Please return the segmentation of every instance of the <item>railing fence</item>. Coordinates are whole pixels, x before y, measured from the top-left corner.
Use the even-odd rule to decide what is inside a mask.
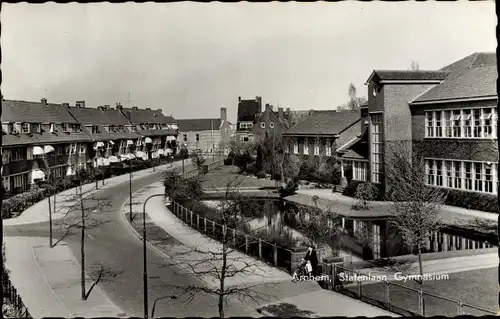
[[[12,284],[8,273],[6,269],[4,269],[2,277],[2,285],[4,298],[10,301],[13,308],[12,318],[32,318],[22,300],[16,289]]]

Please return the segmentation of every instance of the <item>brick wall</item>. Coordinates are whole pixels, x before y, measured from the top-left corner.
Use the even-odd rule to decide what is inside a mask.
[[[220,143],[222,139],[221,140],[222,135],[220,130],[214,128],[212,136],[212,130],[199,131],[179,132],[178,139],[181,145],[185,143],[190,151],[191,150],[195,149],[208,150],[213,149],[212,144],[215,144],[215,148],[218,148]],[[196,141],[196,134],[199,134],[199,141]],[[187,136],[187,141],[184,141],[184,134],[188,135]],[[213,140],[211,139],[213,135]]]

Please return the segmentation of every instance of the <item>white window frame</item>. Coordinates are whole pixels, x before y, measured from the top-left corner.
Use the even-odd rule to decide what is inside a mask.
[[[22,123],[21,128],[21,132],[25,134],[29,134],[30,132],[30,123]]]
[[[425,138],[467,139],[497,139],[497,123],[498,119],[496,107],[468,107],[470,108],[456,109],[434,110],[425,111]],[[437,119],[437,114],[440,114],[440,120]]]
[[[461,160],[441,159],[425,158],[426,174],[426,184],[430,186],[440,187],[452,189],[456,189],[464,191],[496,195],[497,193],[497,173],[498,165],[495,163],[480,161]],[[443,181],[442,186],[438,184],[438,176],[436,169],[436,162],[441,162]],[[470,170],[466,169],[470,164]]]
[[[315,156],[319,156],[320,154],[320,147],[319,143],[320,145],[319,141],[316,140],[314,144],[314,154]]]
[[[327,156],[331,156],[332,152],[332,146],[331,148],[332,142],[330,140],[326,140],[325,149],[325,155]]]
[[[68,124],[64,123],[61,123],[61,131],[65,133],[68,132]]]
[[[309,139],[305,138],[303,144],[303,154],[305,155],[309,155],[309,145],[308,140]]]
[[[371,137],[370,142],[371,146],[372,164],[371,177],[373,183],[381,183],[382,179],[383,169],[382,171],[383,163],[383,129],[382,131],[383,121],[382,114],[372,114],[370,118],[371,124]]]
[[[270,122],[269,125],[270,128],[274,128],[274,122]]]
[[[295,140],[293,146],[293,154],[294,154],[298,155],[299,153],[299,147],[298,142],[299,141]]]
[[[3,176],[3,186],[6,191],[10,191],[10,176]]]

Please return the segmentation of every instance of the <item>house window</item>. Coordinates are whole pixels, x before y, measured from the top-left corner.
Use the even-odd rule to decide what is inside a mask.
[[[472,182],[473,180],[472,167],[472,163],[469,162],[465,162],[465,184],[465,189],[470,190],[474,189],[473,188],[473,184]]]
[[[24,177],[28,175],[26,174],[18,174],[20,175],[11,176],[13,180],[13,188],[24,188],[25,184],[26,184],[27,178]]]
[[[372,126],[371,131],[372,137],[371,141],[372,145],[372,182],[377,183],[381,182],[382,171],[383,153],[382,128],[382,114],[376,114],[372,116]]]
[[[373,224],[373,251],[374,259],[378,259],[382,256],[381,255],[380,247],[381,245],[380,226],[375,224]]]
[[[33,132],[36,133],[40,133],[41,131],[41,125],[39,124],[33,124],[32,129],[33,127]]]
[[[435,137],[442,137],[443,133],[442,128],[442,112],[440,111],[438,111],[434,113],[435,127]]]
[[[439,186],[443,186],[443,174],[442,169],[443,171],[442,162],[443,161],[435,161],[436,167],[436,185]]]
[[[247,136],[240,136],[240,141],[247,142],[249,141],[249,137]]]
[[[450,111],[444,111],[445,129],[445,137],[452,137],[452,119],[451,121],[452,115]]]
[[[462,125],[464,129],[464,131],[463,133],[465,138],[471,138],[472,136],[472,111],[470,110],[465,110],[463,111],[462,122],[463,120]]]
[[[299,148],[298,143],[299,142],[295,141],[293,147],[293,153],[295,154],[299,154]]]
[[[10,181],[9,176],[5,176],[7,177],[3,177],[3,186],[5,191],[10,191]]]
[[[308,139],[306,139],[308,138],[304,139],[303,150],[303,154],[305,155],[309,155],[309,150]]]
[[[63,123],[61,125],[61,131],[63,132],[67,132],[68,130],[67,124]]]
[[[79,154],[85,154],[86,150],[85,146],[84,145],[80,145]],[[76,148],[76,145],[75,146]]]
[[[22,133],[30,133],[30,124],[28,123],[22,123]]]
[[[325,155],[327,156],[331,156],[331,141],[327,140],[325,146]]]
[[[187,134],[183,134],[183,141],[186,142],[187,140]]]
[[[497,169],[497,165],[482,162],[460,161],[441,160],[439,159],[434,160],[426,159],[426,180],[428,185],[435,186],[441,186],[449,188],[486,193],[496,194],[497,191],[495,185]],[[440,181],[441,177],[440,168],[443,167],[445,176],[444,185]]]
[[[11,148],[11,156],[10,161],[18,161],[27,159],[27,149],[21,147]]]
[[[427,137],[434,137],[434,125],[433,116],[434,112],[426,112],[426,129]]]
[[[266,127],[265,122],[261,122],[261,128],[265,128]]]
[[[482,124],[484,137],[492,137],[492,109],[488,108],[484,108],[486,109],[482,109]]]
[[[320,154],[320,150],[319,141],[316,141],[314,147],[314,154],[315,156],[319,156]]]
[[[196,134],[196,142],[199,142],[200,138],[200,135],[198,134]]]
[[[352,166],[353,175],[353,179],[355,180],[362,181],[366,181],[368,176],[367,177],[368,163],[359,161],[352,161],[350,165]]]
[[[270,128],[274,128],[274,122],[270,122],[269,125]]]
[[[459,110],[454,110],[453,113],[451,120],[452,120],[453,136],[454,137],[461,137],[461,111]]]
[[[482,137],[481,131],[482,133],[481,120],[481,109],[474,109],[473,112],[473,121],[474,125],[473,132],[474,133],[473,135],[475,138]]]

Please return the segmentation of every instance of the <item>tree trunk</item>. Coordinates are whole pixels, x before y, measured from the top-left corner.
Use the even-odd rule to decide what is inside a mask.
[[[85,252],[84,248],[85,238],[85,215],[84,206],[81,187],[80,188],[80,197],[81,219],[81,224],[82,222],[81,229],[81,276],[81,292],[82,300],[86,300],[86,295],[85,274]]]
[[[422,253],[420,244],[418,244],[417,249],[419,264],[420,283],[421,289],[423,289],[423,272],[424,274],[423,268]],[[423,295],[422,298],[422,314],[425,318],[425,301]]]
[[[228,248],[227,243],[227,226],[225,222],[223,225],[222,254],[222,265],[220,277],[220,290],[218,298],[218,304],[219,316],[220,318],[224,318],[224,304],[225,282],[225,278],[227,263],[227,252]]]
[[[49,213],[49,244],[50,248],[53,248],[53,232],[52,213],[52,208],[51,199],[51,195],[50,192],[48,197]]]

